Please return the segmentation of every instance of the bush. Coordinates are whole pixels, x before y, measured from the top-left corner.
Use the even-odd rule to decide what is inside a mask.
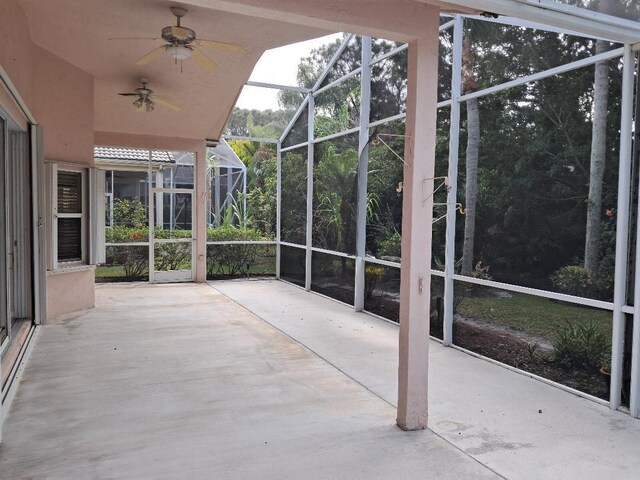
[[[141,246],[106,246],[106,265],[111,266],[123,266],[124,278],[129,281],[141,279],[141,278],[148,268],[149,262],[149,255],[148,248]]]
[[[606,334],[602,332],[597,323],[593,321],[589,323],[575,325],[569,322],[558,330],[556,339],[554,343],[554,355],[556,360],[571,366],[591,370],[597,369],[608,362],[610,350],[609,340]]]
[[[108,243],[117,243],[140,242],[147,242],[149,237],[149,231],[148,227],[133,228],[122,226],[115,226],[105,228],[105,241]]]
[[[561,268],[551,276],[551,280],[554,286],[559,292],[571,295],[586,297],[593,295],[595,291],[595,287],[588,272],[584,267],[576,265],[569,265]]]
[[[379,256],[401,257],[401,235],[395,231],[390,237],[379,242],[378,251]]]
[[[122,227],[131,228],[142,228],[147,226],[147,219],[146,210],[144,204],[138,200],[116,199],[115,198],[113,206],[113,219],[115,224]]]
[[[241,244],[234,245],[207,245],[207,272],[208,276],[213,276],[219,274],[235,276],[248,273],[253,265],[257,262],[261,245]],[[227,241],[257,241],[262,240],[261,232],[255,229],[247,228],[238,228],[230,226],[223,226],[209,229],[207,230],[207,241],[214,241],[218,242]]]
[[[192,244],[188,243],[157,243],[154,247],[154,266],[156,271],[187,270],[191,270]]]

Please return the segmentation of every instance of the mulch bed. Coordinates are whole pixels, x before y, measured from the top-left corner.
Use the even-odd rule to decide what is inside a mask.
[[[603,399],[609,399],[609,392],[605,381],[598,371],[589,371],[565,365],[552,359],[550,352],[541,348],[531,353],[527,347],[527,342],[522,340],[521,335],[507,328],[502,328],[494,325],[491,329],[483,328],[481,324],[475,326],[472,322],[454,321],[453,332],[453,342],[457,346],[505,364],[528,372]],[[366,304],[366,310],[395,322],[399,322],[399,304],[395,299],[375,297]],[[443,335],[441,323],[435,317],[431,322],[431,335],[436,338],[442,339]]]

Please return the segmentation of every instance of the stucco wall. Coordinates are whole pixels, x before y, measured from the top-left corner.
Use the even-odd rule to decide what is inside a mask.
[[[44,128],[44,149],[45,159],[93,165],[93,119],[94,115],[93,76],[79,69],[41,48],[36,46],[33,50],[34,54],[33,105],[31,109],[37,121]]]
[[[92,269],[87,271],[77,272],[47,274],[47,312],[48,318],[54,318],[64,314],[95,307],[95,288],[94,284],[95,276],[95,271]]]
[[[18,90],[24,101],[30,104],[32,100],[32,73],[33,61],[32,56],[33,44],[29,36],[29,29],[24,13],[14,0],[1,0],[0,5],[0,64],[7,73]],[[10,96],[3,87],[0,87],[0,105],[13,119],[21,128],[26,128],[26,120],[20,111],[13,102]]]
[[[91,75],[77,68],[33,43],[29,35],[29,27],[24,13],[15,0],[1,0],[0,5],[0,63],[37,122],[44,127],[44,155],[46,159],[72,164],[91,165],[93,161],[94,80]],[[93,307],[94,303],[94,270],[47,275],[47,309],[49,317]],[[0,105],[22,128],[26,127],[24,118],[8,93],[0,87]],[[47,205],[46,215],[52,206]]]

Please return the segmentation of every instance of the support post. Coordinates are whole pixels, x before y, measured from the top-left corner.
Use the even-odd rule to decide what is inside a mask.
[[[225,203],[227,207],[231,209],[233,206],[234,197],[233,194],[233,168],[229,167],[227,169],[227,180],[226,185],[227,183],[226,198]]]
[[[631,44],[626,44],[624,48],[623,63],[623,73],[619,170],[615,260],[612,345],[610,399],[610,408],[615,409],[620,408],[623,373],[624,341],[626,324],[625,314],[622,310],[626,303],[627,279],[627,263],[629,224],[630,196],[632,153],[633,95],[634,85],[634,56]]]
[[[199,283],[206,283],[206,256],[207,224],[207,217],[206,213],[207,209],[207,158],[206,154],[207,150],[206,143],[203,142],[199,150],[195,154],[195,192],[194,196],[195,206],[195,225],[192,226],[194,232],[192,248],[195,249],[195,276],[195,281]]]
[[[276,194],[276,279],[281,279],[281,185],[282,165],[281,141],[278,141],[276,148],[277,155],[276,157],[277,161]]]
[[[243,187],[242,185],[243,199],[243,217],[246,218],[247,216],[247,196],[246,198],[247,192],[247,173],[246,166],[245,168],[242,172],[242,179]]]
[[[397,424],[405,431],[427,428],[428,401],[428,358],[429,336],[431,250],[436,130],[437,90],[437,74],[439,39],[438,30],[438,13],[435,9],[425,28],[425,37],[412,41],[408,50],[408,83],[404,175],[403,190],[402,247],[400,302],[398,396]]]
[[[214,205],[215,211],[214,226],[220,226],[220,222],[221,212],[220,213],[221,205],[221,199],[220,190],[221,186],[220,181],[220,167],[216,166],[214,169]]]
[[[365,256],[366,252],[367,196],[369,144],[370,101],[371,97],[371,72],[372,42],[371,37],[362,37],[361,60],[362,69],[361,76],[359,149],[357,203],[356,257],[355,264],[355,280],[354,307],[355,311],[360,312],[364,310],[365,292]]]
[[[454,18],[453,35],[453,60],[452,69],[450,127],[448,170],[448,176],[449,188],[447,198],[445,254],[443,342],[445,346],[452,346],[452,338],[454,307],[454,286],[455,246],[457,186],[459,151],[460,115],[461,105],[459,100],[461,93],[461,80],[463,37],[464,26],[462,17],[458,15]]]
[[[632,344],[630,399],[629,409],[630,415],[636,418],[640,418],[640,240],[640,221],[637,221],[635,261],[634,306]],[[636,53],[630,52],[631,58],[628,58],[626,46],[625,47],[622,101],[623,109],[627,108],[630,110],[623,110],[621,128],[621,145],[620,154],[629,154],[629,162],[633,161],[633,139],[632,134],[634,121],[632,108],[634,96],[633,84],[635,79],[631,70],[637,70],[633,63]],[[639,197],[636,213],[640,212],[640,199]],[[636,109],[635,115],[640,114]],[[637,126],[637,117],[634,122]],[[622,348],[624,352],[624,344]]]
[[[148,200],[151,201],[155,201],[156,216],[155,224],[160,227],[164,227],[164,220],[163,216],[164,212],[163,205],[163,194],[157,191],[154,196]],[[163,183],[163,174],[162,170],[155,172],[155,181],[157,186],[161,186]],[[148,181],[152,181],[149,178]]]
[[[173,231],[175,227],[175,215],[174,208],[175,210],[174,202],[175,194],[170,192],[170,202],[169,215],[170,213],[169,226],[170,230]],[[174,187],[174,168],[170,168],[170,188],[173,189]],[[161,183],[161,184],[157,185],[157,188],[163,188],[165,184]],[[196,169],[197,171],[197,166]]]
[[[154,216],[155,207],[153,199],[154,191],[152,177],[153,174],[152,169],[152,152],[150,149],[148,153],[147,176],[148,182],[147,186],[148,190],[148,217],[147,221],[149,230],[148,241],[149,239],[149,282],[154,284],[155,268],[154,256],[155,242],[155,229]]]
[[[308,141],[307,164],[307,193],[306,216],[306,247],[305,270],[305,289],[309,292],[311,289],[312,245],[313,199],[313,178],[314,156],[314,126],[315,104],[314,98],[312,93],[310,93],[308,103]]]

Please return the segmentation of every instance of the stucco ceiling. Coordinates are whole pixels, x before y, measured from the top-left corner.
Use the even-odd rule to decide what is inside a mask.
[[[176,2],[149,0],[19,0],[27,16],[32,39],[38,45],[94,76],[95,95],[94,100],[95,131],[191,138],[218,138],[239,92],[264,50],[327,34],[326,30],[226,12],[182,2],[189,10],[182,24],[195,30],[198,37],[242,45],[247,51],[243,54],[207,52],[219,66],[211,71],[202,70],[192,61],[184,61],[182,67],[163,55],[148,65],[139,66],[134,62],[163,42],[150,40],[112,40],[121,37],[159,37],[162,26],[175,25],[175,19],[168,8]],[[157,94],[168,98],[181,107],[179,113],[157,104],[154,112],[136,113],[132,105],[133,98],[117,96],[118,92],[129,92],[139,86],[139,77],[149,77],[149,86]]]

